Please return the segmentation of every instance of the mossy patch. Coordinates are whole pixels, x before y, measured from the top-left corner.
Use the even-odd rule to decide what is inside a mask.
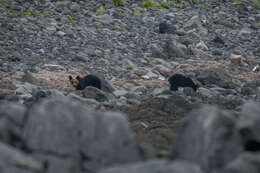
[[[121,0],[113,0],[113,5],[117,7],[123,6],[123,1]]]
[[[146,0],[142,2],[141,3],[140,5],[145,8],[160,8],[158,9],[165,8],[170,8],[170,5],[169,4],[165,2],[159,3],[155,3],[154,1],[150,0]]]

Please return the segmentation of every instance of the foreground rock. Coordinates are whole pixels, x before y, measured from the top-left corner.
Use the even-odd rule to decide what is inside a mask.
[[[227,164],[227,166],[225,166],[225,168],[217,172],[218,173],[254,173],[258,173],[260,170],[260,166],[259,168],[260,162],[260,154],[258,153],[244,153],[239,156],[239,157]]]
[[[184,120],[173,145],[173,151],[171,155],[171,159],[179,159],[189,161],[193,163],[199,164],[202,168],[208,172],[218,170],[217,172],[237,172],[241,173],[252,172],[260,172],[259,161],[259,152],[260,148],[259,135],[259,103],[248,103],[243,106],[241,115],[237,118],[230,112],[223,111],[213,107],[204,107],[196,111],[194,111]]]
[[[85,169],[88,172],[94,172],[100,168],[106,166],[111,166],[114,164],[127,163],[140,160],[140,158],[133,143],[130,131],[126,120],[121,114],[111,113],[104,113],[96,112],[85,106],[81,106],[79,102],[75,102],[70,100],[64,100],[55,99],[51,100],[46,100],[41,103],[34,106],[30,109],[24,131],[24,137],[26,138],[29,148],[37,152],[51,153],[58,156],[65,156],[74,159],[80,157]],[[49,162],[50,166],[56,162]],[[72,165],[74,168],[76,165]]]
[[[1,103],[0,108],[0,113],[1,117],[0,122],[1,131],[0,136],[0,141],[6,143],[0,145],[0,150],[1,154],[0,159],[0,170],[8,170],[16,166],[14,172],[23,172],[23,169],[33,172],[42,171],[44,167],[46,173],[59,173],[82,172],[95,172],[101,168],[118,164],[122,164],[140,161],[141,157],[135,144],[133,143],[132,136],[127,120],[122,114],[109,112],[105,113],[98,112],[89,107],[85,104],[74,99],[66,99],[64,96],[59,98],[50,98],[39,101],[26,108],[25,106],[13,103]],[[40,163],[34,162],[33,160],[38,160]],[[1,151],[1,145],[5,148]],[[10,165],[6,167],[7,161]],[[14,160],[11,163],[8,159]],[[31,155],[23,154],[24,152]]]
[[[203,173],[199,166],[188,162],[182,161],[180,161],[170,162],[166,160],[154,160],[146,162],[134,164],[123,166],[116,167],[100,171],[99,173],[191,173],[189,172],[196,173]]]
[[[237,125],[237,130],[239,131],[243,145],[245,151],[254,152],[259,152],[260,150],[260,133],[259,135],[260,128],[259,123],[260,125],[260,119],[259,114],[260,116],[260,111],[259,106],[260,108],[260,103],[258,102],[252,103],[254,102],[250,102],[244,105],[243,104],[241,115],[239,118]]]
[[[37,161],[32,157],[22,152],[17,149],[5,144],[0,142],[0,171],[4,173],[30,173],[39,172],[44,170],[44,164],[41,162]]]
[[[6,102],[0,102],[0,141],[4,143],[6,143],[12,146],[22,149],[25,147],[21,132],[21,127],[23,126],[24,120],[26,116],[26,110],[25,106],[18,104]]]
[[[236,136],[235,127],[235,118],[227,112],[218,110],[217,108],[211,107],[206,107],[196,111],[195,110],[183,124],[181,132],[175,140],[175,144],[173,150],[172,157],[175,159],[182,159],[197,163],[201,165],[204,169],[209,170],[216,168],[222,167],[228,162],[232,160],[242,151],[242,147],[241,143]]]
[[[40,99],[29,107],[14,103],[2,102],[0,106],[0,125],[1,129],[0,136],[0,170],[5,172],[54,173],[68,173],[72,172],[79,173],[87,172],[94,173],[98,172],[103,173],[117,172],[130,173],[161,172],[166,173],[170,172],[183,173],[195,172],[200,173],[206,172],[215,173],[245,173],[249,171],[255,173],[259,172],[259,152],[260,148],[259,131],[259,102],[250,102],[242,106],[242,113],[236,116],[231,113],[212,106],[204,106],[198,109],[198,105],[190,103],[182,97],[170,92],[164,92],[153,98],[147,100],[128,109],[121,107],[122,111],[127,113],[138,141],[147,144],[154,141],[153,146],[163,152],[159,156],[165,159],[156,159],[154,153],[145,146],[134,144],[131,132],[126,118],[119,113],[95,111],[85,103],[63,97]],[[170,160],[166,160],[165,152],[173,139],[174,143],[170,156]],[[176,132],[176,125],[180,126]],[[193,112],[187,114],[188,110]],[[146,139],[143,141],[139,138]],[[148,160],[152,158],[156,160]]]

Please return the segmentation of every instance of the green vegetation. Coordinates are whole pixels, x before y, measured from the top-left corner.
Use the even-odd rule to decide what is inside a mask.
[[[250,1],[252,6],[255,6],[259,8],[260,6],[260,0],[252,0]]]
[[[11,16],[13,18],[18,16],[18,14],[14,12],[10,14],[10,18]]]
[[[10,17],[29,16],[38,17],[42,16],[46,17],[50,16],[50,12],[48,10],[50,9],[46,9],[43,11],[39,11],[35,10],[22,12],[20,11],[16,11],[9,2],[11,2],[7,0],[0,0],[0,14],[5,13]],[[182,8],[184,4],[183,2],[184,2],[189,0],[168,0],[167,1],[161,0],[141,0],[143,1],[139,3],[140,6],[145,8],[168,9],[172,7]],[[241,0],[233,0],[217,1],[217,0],[212,3],[218,3],[216,4],[221,5],[228,5],[230,6],[242,3],[247,5],[253,7],[252,10],[254,11],[260,8],[260,0],[249,0],[245,1]],[[209,7],[210,6],[207,6],[213,2],[210,0],[192,0],[195,5],[201,9],[208,9]],[[124,6],[124,2],[127,3],[132,3],[132,0],[111,0],[110,2],[116,7]],[[88,10],[92,11],[96,11],[97,15],[102,15],[105,13],[105,9],[101,6],[97,9],[95,9],[91,7],[88,7]],[[70,22],[74,22],[77,17],[69,15],[65,16]],[[38,4],[47,2],[44,0],[34,0],[31,2]],[[136,11],[136,16],[141,16],[141,11]],[[55,2],[62,1],[64,0],[51,0],[51,2]]]
[[[243,1],[241,0],[233,0],[235,4],[236,3],[241,3]]]
[[[140,10],[137,10],[136,13],[137,16],[141,16],[141,14],[142,14]]]
[[[96,11],[97,15],[103,15],[105,10],[104,10],[103,6],[100,6]]]
[[[0,8],[0,13],[4,12],[5,10],[5,8],[1,7]]]
[[[35,10],[36,11],[30,12],[32,11],[27,11],[23,12],[23,15],[28,16],[39,16],[37,17],[41,16],[41,12],[40,14],[39,12]]]
[[[170,8],[170,5],[168,3],[164,2],[161,3],[159,8],[166,8],[166,9]]]
[[[170,5],[169,4],[164,2],[162,3],[160,3],[158,4],[151,0],[146,0],[142,2],[141,3],[140,5],[145,8],[160,8],[158,9],[163,8],[170,8]]]
[[[36,10],[33,12],[34,16],[41,16],[41,14]]]
[[[145,0],[147,1],[143,1],[141,4],[141,6],[145,7],[146,8],[155,8],[156,6],[156,4],[150,0]]]
[[[69,22],[75,22],[74,16],[73,18],[71,15],[67,15],[66,17]]]
[[[49,11],[45,11],[45,13],[44,13],[46,17],[50,16],[50,15]]]
[[[22,14],[29,16],[33,16],[33,13],[30,11],[26,11]]]
[[[6,1],[8,0],[0,0],[0,4],[2,7],[3,8],[11,8],[10,4]]]
[[[113,0],[113,2],[114,6],[119,7],[119,6],[123,6],[123,1],[121,0]]]

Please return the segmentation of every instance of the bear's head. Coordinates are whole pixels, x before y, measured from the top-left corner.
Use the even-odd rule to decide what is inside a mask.
[[[79,83],[79,82],[81,79],[81,77],[79,76],[75,77],[77,78],[70,76],[69,75],[69,80],[72,86],[77,87]]]

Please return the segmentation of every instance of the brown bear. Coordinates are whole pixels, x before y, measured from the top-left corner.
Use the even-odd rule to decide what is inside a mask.
[[[87,75],[83,77],[77,76],[76,78],[71,76],[69,76],[69,80],[73,87],[74,86],[76,89],[77,90],[84,90],[87,86],[91,86],[96,88],[101,89],[101,82],[100,78],[95,75],[91,74],[90,74],[88,75]]]
[[[189,87],[193,88],[194,91],[196,91],[198,86],[196,83],[195,85],[191,78],[187,77],[183,76],[185,75],[179,74],[175,74],[171,76],[168,80],[170,84],[170,90],[177,91],[178,89],[178,87]]]

